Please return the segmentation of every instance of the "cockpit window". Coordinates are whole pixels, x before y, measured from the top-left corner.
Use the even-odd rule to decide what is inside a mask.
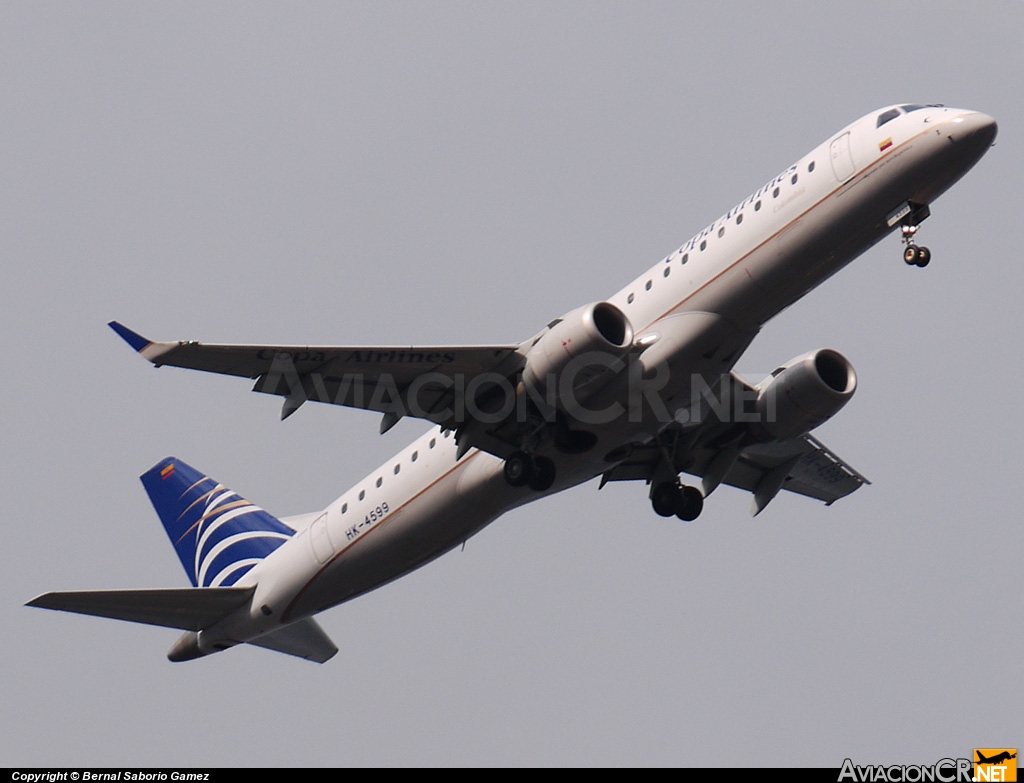
[[[903,111],[908,113],[925,108],[927,106],[916,104],[908,104],[900,107]]]
[[[876,127],[880,127],[890,121],[901,115],[899,109],[894,108],[884,112],[878,116]]]

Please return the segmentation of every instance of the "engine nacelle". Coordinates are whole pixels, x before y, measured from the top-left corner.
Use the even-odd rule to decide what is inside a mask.
[[[522,379],[525,389],[540,407],[554,407],[571,413],[573,404],[581,402],[609,382],[622,367],[618,360],[630,350],[633,340],[633,330],[625,314],[617,307],[607,302],[598,302],[574,310],[561,317],[531,347],[527,353]]]
[[[820,425],[837,413],[851,398],[856,388],[856,374],[850,362],[839,352],[829,349],[819,349],[794,359],[776,371],[759,385],[756,409],[760,426],[770,438],[784,440],[800,436]]]

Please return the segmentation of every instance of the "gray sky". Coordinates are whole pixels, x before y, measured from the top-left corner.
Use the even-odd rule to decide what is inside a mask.
[[[745,764],[929,763],[984,747],[1024,745],[1021,668],[1022,424],[1020,195],[1024,5],[1020,1],[967,3],[472,3],[176,4],[4,2],[0,7],[0,253],[0,320],[10,359],[0,380],[5,544],[0,579],[0,765]],[[188,583],[136,476],[173,453],[278,515],[321,508],[425,428],[406,421],[381,438],[376,415],[311,404],[281,424],[278,399],[250,393],[246,382],[148,366],[104,326],[113,317],[156,339],[336,344],[516,342],[575,305],[605,298],[834,131],[877,106],[906,100],[982,109],[1001,123],[996,149],[935,205],[919,236],[935,255],[928,270],[905,268],[893,236],[767,326],[738,367],[753,377],[813,347],[836,347],[854,362],[861,385],[852,403],[816,434],[875,483],[832,507],[785,496],[752,521],[749,495],[723,487],[692,526],[654,516],[642,485],[584,486],[505,516],[458,551],[383,589],[319,616],[341,652],[323,667],[251,647],[176,666],[164,658],[176,632],[21,607],[44,590],[183,586]]]

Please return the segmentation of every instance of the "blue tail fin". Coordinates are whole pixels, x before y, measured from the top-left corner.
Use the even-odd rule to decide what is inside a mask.
[[[178,459],[172,457],[164,459],[140,478],[193,585],[201,587],[219,587],[233,585],[249,570],[292,536],[294,531],[270,514]]]

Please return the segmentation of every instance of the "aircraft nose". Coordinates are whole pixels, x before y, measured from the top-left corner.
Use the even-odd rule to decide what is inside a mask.
[[[956,119],[962,123],[958,133],[969,137],[972,143],[981,148],[987,148],[994,142],[998,128],[994,118],[981,112],[969,112]]]

